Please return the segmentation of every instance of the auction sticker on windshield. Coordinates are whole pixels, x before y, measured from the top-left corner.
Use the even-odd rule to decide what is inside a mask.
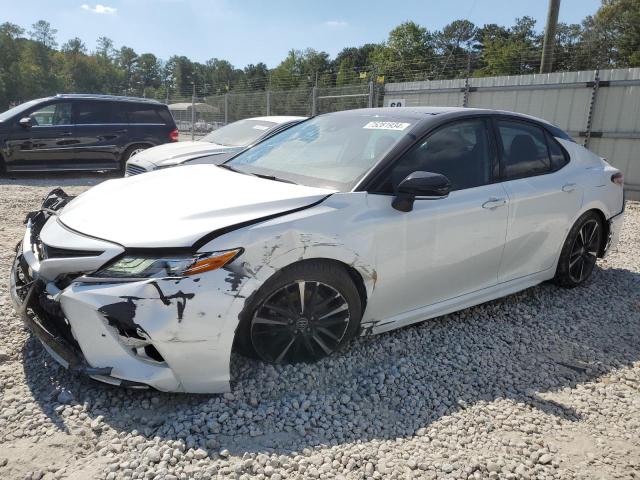
[[[406,129],[411,123],[395,122],[389,122],[373,121],[375,122],[370,122],[363,126],[364,129],[369,129],[392,130],[396,130],[401,131]]]

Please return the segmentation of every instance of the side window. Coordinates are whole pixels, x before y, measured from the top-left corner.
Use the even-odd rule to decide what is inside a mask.
[[[546,173],[551,171],[551,162],[543,128],[522,122],[503,120],[498,120],[497,123],[499,135],[502,143],[503,161],[503,177],[507,179],[518,178]]]
[[[29,116],[31,118],[33,126],[45,126],[68,125],[72,124],[72,104],[69,102],[61,102],[48,105],[32,112]]]
[[[419,144],[415,146],[395,163],[385,182],[379,190],[389,193],[394,191],[402,180],[408,175],[416,171],[424,171],[442,174],[448,178],[452,185],[452,190],[458,190],[476,187],[490,183],[493,177],[494,164],[489,143],[485,121],[480,119],[471,119],[457,122],[441,127]]]
[[[153,124],[164,123],[161,118],[157,111],[153,106],[147,105],[138,105],[134,104],[129,107],[128,113],[129,123],[135,123],[139,124],[144,123],[149,123]]]
[[[80,125],[97,124],[106,124],[111,123],[111,102],[99,101],[81,101],[75,103],[75,123]]]
[[[559,144],[552,135],[545,131],[551,159],[551,166],[553,171],[558,170],[565,166],[569,161],[569,156],[565,151]]]

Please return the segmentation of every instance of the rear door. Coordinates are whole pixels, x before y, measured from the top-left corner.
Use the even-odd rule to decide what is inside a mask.
[[[121,107],[122,103],[102,100],[82,100],[74,100],[74,117],[77,146],[76,164],[78,168],[103,169],[118,169],[121,146],[126,142],[128,131],[128,125],[126,121],[126,114]]]
[[[7,167],[11,170],[46,170],[60,168],[68,168],[74,165],[77,143],[72,122],[72,101],[63,100],[54,101],[39,105],[19,118],[16,118],[6,141],[8,153],[6,160]],[[29,128],[21,126],[18,122],[23,117],[30,117],[32,124]]]
[[[509,198],[509,213],[507,237],[499,274],[500,283],[547,270],[554,265],[567,232],[582,203],[583,188],[575,181],[571,168],[563,168],[569,161],[568,155],[557,142],[542,127],[531,122],[498,117],[495,122],[501,159],[501,177]]]

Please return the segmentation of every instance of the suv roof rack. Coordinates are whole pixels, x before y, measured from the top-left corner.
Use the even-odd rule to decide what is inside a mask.
[[[156,100],[152,99],[137,97],[126,96],[122,96],[103,94],[72,94],[66,93],[64,94],[58,94],[54,96],[57,98],[71,98],[69,99],[77,98],[94,99],[109,100],[113,100],[144,103],[159,104],[163,104]]]

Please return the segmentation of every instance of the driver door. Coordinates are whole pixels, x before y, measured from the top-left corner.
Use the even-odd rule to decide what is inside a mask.
[[[382,318],[388,318],[399,312],[407,312],[496,285],[498,281],[498,272],[507,230],[507,193],[497,179],[498,165],[495,147],[485,119],[478,118],[457,121],[441,127],[419,142],[393,165],[379,186],[378,192],[369,192],[368,199],[370,213],[375,220],[375,233],[378,283],[371,307]],[[448,197],[434,200],[416,199],[412,210],[406,213],[395,210],[392,206],[393,192],[402,179],[414,171],[425,171],[443,174],[451,181],[452,190]]]
[[[50,169],[72,165],[75,158],[75,145],[77,141],[74,137],[74,126],[72,122],[72,103],[68,101],[62,101],[41,105],[27,115],[31,120],[31,126],[27,127],[20,125],[18,118],[6,143],[9,151],[7,162],[13,168],[21,170],[31,170]]]

